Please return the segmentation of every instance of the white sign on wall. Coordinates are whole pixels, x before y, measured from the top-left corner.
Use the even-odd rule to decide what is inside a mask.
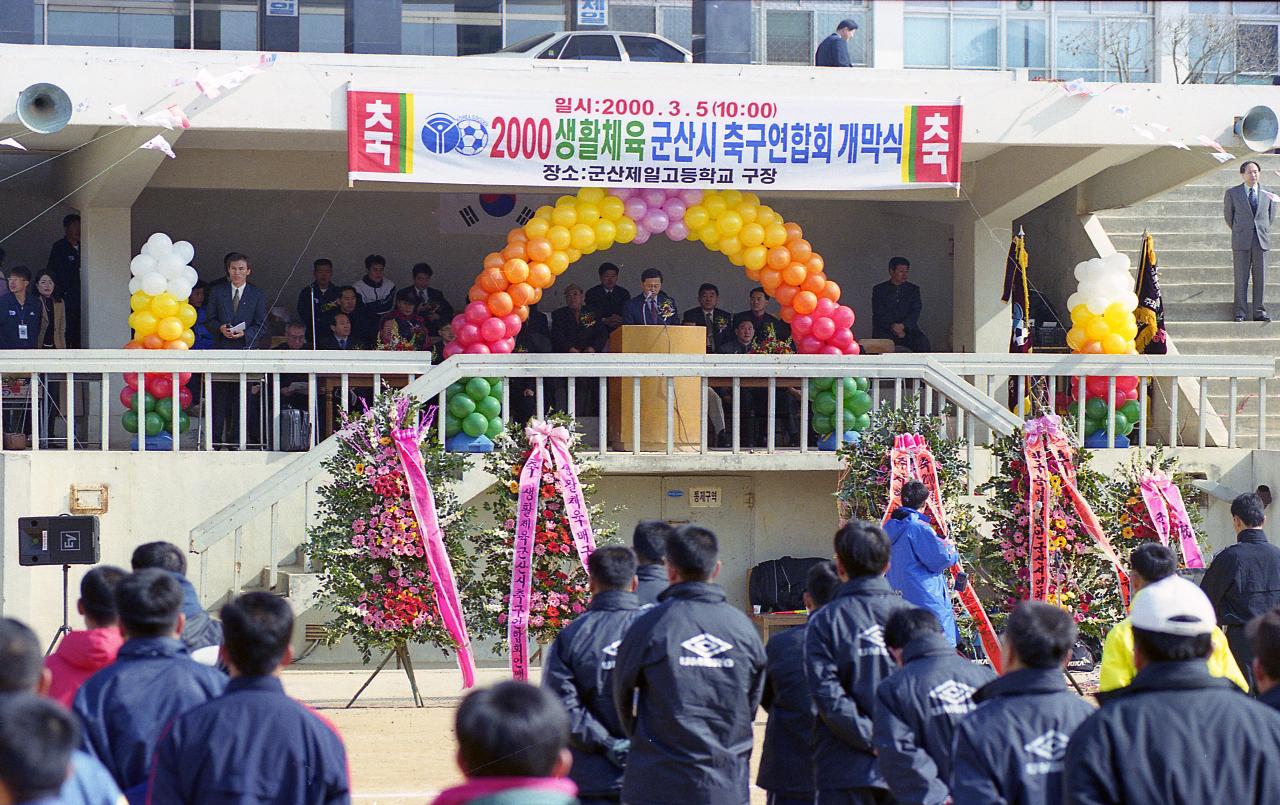
[[[265,15],[269,17],[298,17],[298,0],[267,0]]]
[[[720,487],[690,487],[689,494],[691,508],[720,508],[722,504],[721,491]]]
[[[587,26],[598,26],[603,27],[607,25],[608,7],[608,0],[578,0],[577,9],[577,23],[578,27]]]

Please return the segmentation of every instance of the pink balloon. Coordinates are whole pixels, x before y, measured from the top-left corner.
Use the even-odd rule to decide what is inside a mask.
[[[504,324],[504,337],[514,337],[522,329],[522,322],[517,314],[513,313],[505,315],[501,320]]]
[[[610,190],[610,195],[611,195],[625,201],[633,197],[638,191],[632,188],[614,188]]]
[[[456,341],[465,347],[482,341],[479,329],[475,324],[469,322],[465,322],[455,329]]]
[[[648,207],[642,199],[633,197],[625,202],[624,211],[626,215],[638,223],[642,221],[648,209]]]
[[[665,203],[667,196],[666,191],[659,189],[647,189],[642,192],[641,196],[646,204],[649,208],[660,207]]]
[[[848,329],[854,324],[856,317],[852,309],[844,305],[839,305],[831,316],[838,329]]]
[[[815,315],[811,331],[811,336],[816,339],[824,342],[830,339],[836,330],[835,324],[829,316],[818,317]]]
[[[681,221],[685,214],[687,207],[678,197],[674,197],[666,201],[662,208],[671,221]]]
[[[466,347],[464,351],[468,354],[490,354],[491,351],[488,345],[483,343],[474,343]]]
[[[862,351],[860,345],[856,341],[846,348],[843,351],[845,355],[859,355]]]
[[[798,351],[803,354],[816,354],[824,344],[820,341],[812,336],[805,336],[800,338],[797,344]]]
[[[479,325],[491,317],[491,315],[485,303],[480,301],[475,301],[468,304],[465,309],[465,320],[473,324]]]
[[[805,314],[798,314],[793,317],[791,324],[792,331],[795,336],[800,337],[810,334],[813,321],[812,316]]]
[[[815,321],[819,318],[832,316],[838,306],[836,303],[825,297],[821,297],[818,301],[817,305],[813,314]]]
[[[644,219],[644,224],[649,231],[654,234],[665,232],[669,224],[669,217],[660,209],[651,209],[646,215]]]
[[[687,225],[681,220],[671,220],[666,230],[666,234],[669,239],[673,241],[681,241],[686,239],[689,233]]]
[[[830,345],[826,345],[820,348],[819,354],[834,355],[839,355],[844,354],[840,348]]]
[[[445,344],[443,351],[443,354],[446,359],[464,352],[464,347],[456,341]]]
[[[508,354],[514,352],[515,346],[515,340],[512,336],[501,340],[490,345],[492,354]]]
[[[702,201],[703,195],[703,191],[699,190],[683,190],[678,194],[687,206],[690,206],[698,204]]]
[[[828,344],[843,349],[854,342],[854,338],[850,329],[837,327],[835,332],[827,342]]]
[[[650,236],[650,231],[642,225],[637,227],[637,233],[631,243],[638,244],[643,244],[647,242]]]
[[[457,313],[452,319],[450,323],[455,331],[463,324],[468,323],[468,321],[464,313]]]
[[[484,342],[488,343],[500,340],[506,336],[506,327],[505,323],[501,318],[491,317],[483,322],[479,327],[479,333],[480,337]]]

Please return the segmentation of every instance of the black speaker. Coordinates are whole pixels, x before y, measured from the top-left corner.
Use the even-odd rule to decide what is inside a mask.
[[[97,564],[100,560],[99,531],[98,516],[53,516],[49,517],[24,517],[18,519],[18,529],[20,534],[19,555],[19,564],[23,566],[68,565],[74,564],[89,565]]]

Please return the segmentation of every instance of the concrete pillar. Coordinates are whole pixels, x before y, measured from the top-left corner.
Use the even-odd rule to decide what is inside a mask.
[[[1007,351],[1011,320],[1008,306],[1000,300],[1009,241],[1001,239],[1001,234],[1009,231],[1011,221],[980,220],[970,208],[957,210],[954,222],[954,270],[952,347],[955,352],[976,353],[998,353]]]
[[[0,43],[19,44],[35,44],[35,16],[37,7],[29,0],[0,0]]]
[[[0,459],[0,615],[16,618],[26,623],[31,623],[32,575],[38,570],[18,565],[19,537],[16,526],[18,517],[35,514],[26,510],[30,503],[31,489],[30,456],[8,451]]]
[[[345,0],[345,36],[348,53],[400,54],[402,49],[402,0]]]
[[[259,0],[259,25],[258,29],[259,49],[263,51],[290,52],[298,52],[300,44],[300,17],[296,10],[294,16],[268,16],[267,10],[270,0]]]
[[[870,30],[866,32],[868,40],[869,66],[884,69],[904,69],[904,4],[898,0],[873,0],[870,5]]]
[[[693,53],[695,62],[712,63],[750,64],[752,59],[753,28],[756,18],[751,4],[737,0],[693,0]]]
[[[81,297],[83,301],[82,344],[88,348],[120,348],[129,340],[128,316],[129,312],[127,285],[131,277],[129,267],[133,254],[131,227],[131,210],[127,207],[89,207],[81,210],[82,234]]]

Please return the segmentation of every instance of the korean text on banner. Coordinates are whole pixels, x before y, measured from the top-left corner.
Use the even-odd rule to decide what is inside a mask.
[[[922,104],[899,100],[860,100],[835,106],[819,97],[763,97],[748,101],[703,97],[680,90],[643,97],[596,97],[586,92],[474,92],[434,89],[428,92],[348,91],[348,153],[349,179],[516,187],[639,186],[838,191],[955,187],[961,182],[962,108],[958,99],[952,104]]]

